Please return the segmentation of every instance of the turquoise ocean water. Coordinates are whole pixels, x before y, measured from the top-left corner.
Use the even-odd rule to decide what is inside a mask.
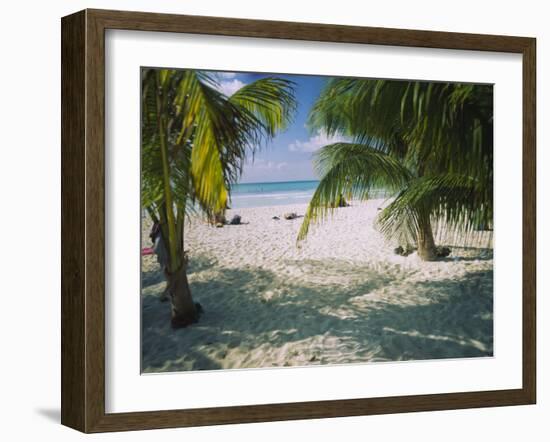
[[[231,207],[236,209],[240,208],[282,205],[310,203],[309,202],[319,182],[317,181],[291,181],[289,182],[249,183],[241,183],[233,186],[231,192]]]
[[[310,200],[319,182],[320,181],[291,181],[287,182],[247,183],[234,184],[231,191],[231,200],[230,207],[235,209],[251,207],[264,207],[281,205],[300,204],[307,204]],[[370,198],[383,198],[389,196],[384,189],[375,190],[370,193]]]

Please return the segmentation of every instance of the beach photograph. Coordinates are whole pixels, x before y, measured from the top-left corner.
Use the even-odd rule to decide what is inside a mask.
[[[141,73],[141,213],[141,319],[141,370],[142,374],[223,369],[277,369],[296,367],[493,357],[493,85],[483,84],[247,72],[231,72],[143,67]]]

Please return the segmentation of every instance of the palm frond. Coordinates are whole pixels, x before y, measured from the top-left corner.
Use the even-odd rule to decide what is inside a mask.
[[[224,210],[228,201],[230,185],[239,178],[247,155],[284,128],[292,118],[296,109],[294,94],[294,85],[291,81],[271,77],[254,82],[242,88],[229,98],[221,93],[215,75],[204,71],[165,69],[142,69],[142,122],[141,133],[142,155],[142,206],[155,213],[170,211],[165,204],[166,192],[166,167],[169,175],[168,188],[178,213],[191,212],[199,208],[208,214]],[[167,164],[163,163],[161,152],[161,138],[167,147]],[[164,129],[159,131],[160,120]]]
[[[492,205],[488,204],[483,187],[480,182],[469,176],[453,174],[447,174],[439,176],[418,178],[410,181],[404,189],[397,195],[393,201],[380,212],[377,223],[381,231],[387,238],[396,240],[401,244],[408,244],[416,242],[419,229],[418,220],[420,215],[428,215],[434,224],[444,226],[448,234],[457,238],[462,235],[465,241],[475,231],[492,227]]]
[[[261,122],[262,130],[267,137],[272,137],[278,132],[285,129],[294,115],[297,105],[294,94],[295,83],[281,78],[271,77],[260,79],[255,81],[242,87],[229,97],[229,102],[238,106],[254,116],[259,124]]]
[[[454,83],[336,78],[329,81],[311,110],[308,121],[310,129],[326,131],[329,135],[340,134],[350,137],[355,143],[368,145],[372,150],[389,155],[410,171],[410,180],[403,185],[396,198],[381,214],[381,226],[387,236],[406,242],[414,241],[421,224],[425,224],[427,215],[439,223],[445,222],[451,232],[471,232],[476,226],[491,225],[493,188],[493,86]],[[323,205],[320,199],[328,191],[324,187],[312,198],[311,209]],[[326,175],[330,178],[342,180],[341,187],[351,178],[335,171]],[[304,224],[300,237],[307,235],[307,224]],[[366,168],[363,173],[367,175],[372,171]],[[327,186],[326,182],[322,180],[320,185]],[[357,182],[361,184],[360,178],[354,177]]]
[[[367,200],[372,190],[383,188],[390,191],[403,187],[411,178],[410,172],[397,160],[366,145],[347,143],[336,143],[323,147],[317,154],[315,160],[315,167],[322,178],[308,206],[298,237],[298,241],[305,239],[312,223],[321,221],[333,212],[338,200],[344,195],[347,199]]]
[[[203,114],[200,118],[191,159],[191,172],[193,177],[196,197],[201,203],[215,211],[223,210],[227,203],[230,185],[239,179],[248,152],[252,153],[264,141],[271,138],[286,126],[292,117],[296,106],[291,82],[282,79],[266,78],[243,87],[228,99],[214,87],[198,80],[197,105]]]

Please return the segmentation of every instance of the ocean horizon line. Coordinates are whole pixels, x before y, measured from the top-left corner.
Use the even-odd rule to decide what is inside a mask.
[[[307,179],[303,180],[299,180],[279,181],[275,181],[253,182],[241,182],[233,184],[232,185],[232,186],[239,185],[254,185],[269,184],[273,184],[294,183],[314,182],[318,182],[321,181],[318,179]]]

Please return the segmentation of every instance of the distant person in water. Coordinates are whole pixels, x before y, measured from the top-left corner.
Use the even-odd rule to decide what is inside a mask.
[[[152,227],[149,236],[152,242],[153,246],[153,250],[157,258],[157,260],[164,273],[167,280],[168,272],[168,255],[167,251],[166,246],[162,237],[160,223],[155,222]],[[168,300],[168,287],[162,292],[159,300],[163,302]]]

